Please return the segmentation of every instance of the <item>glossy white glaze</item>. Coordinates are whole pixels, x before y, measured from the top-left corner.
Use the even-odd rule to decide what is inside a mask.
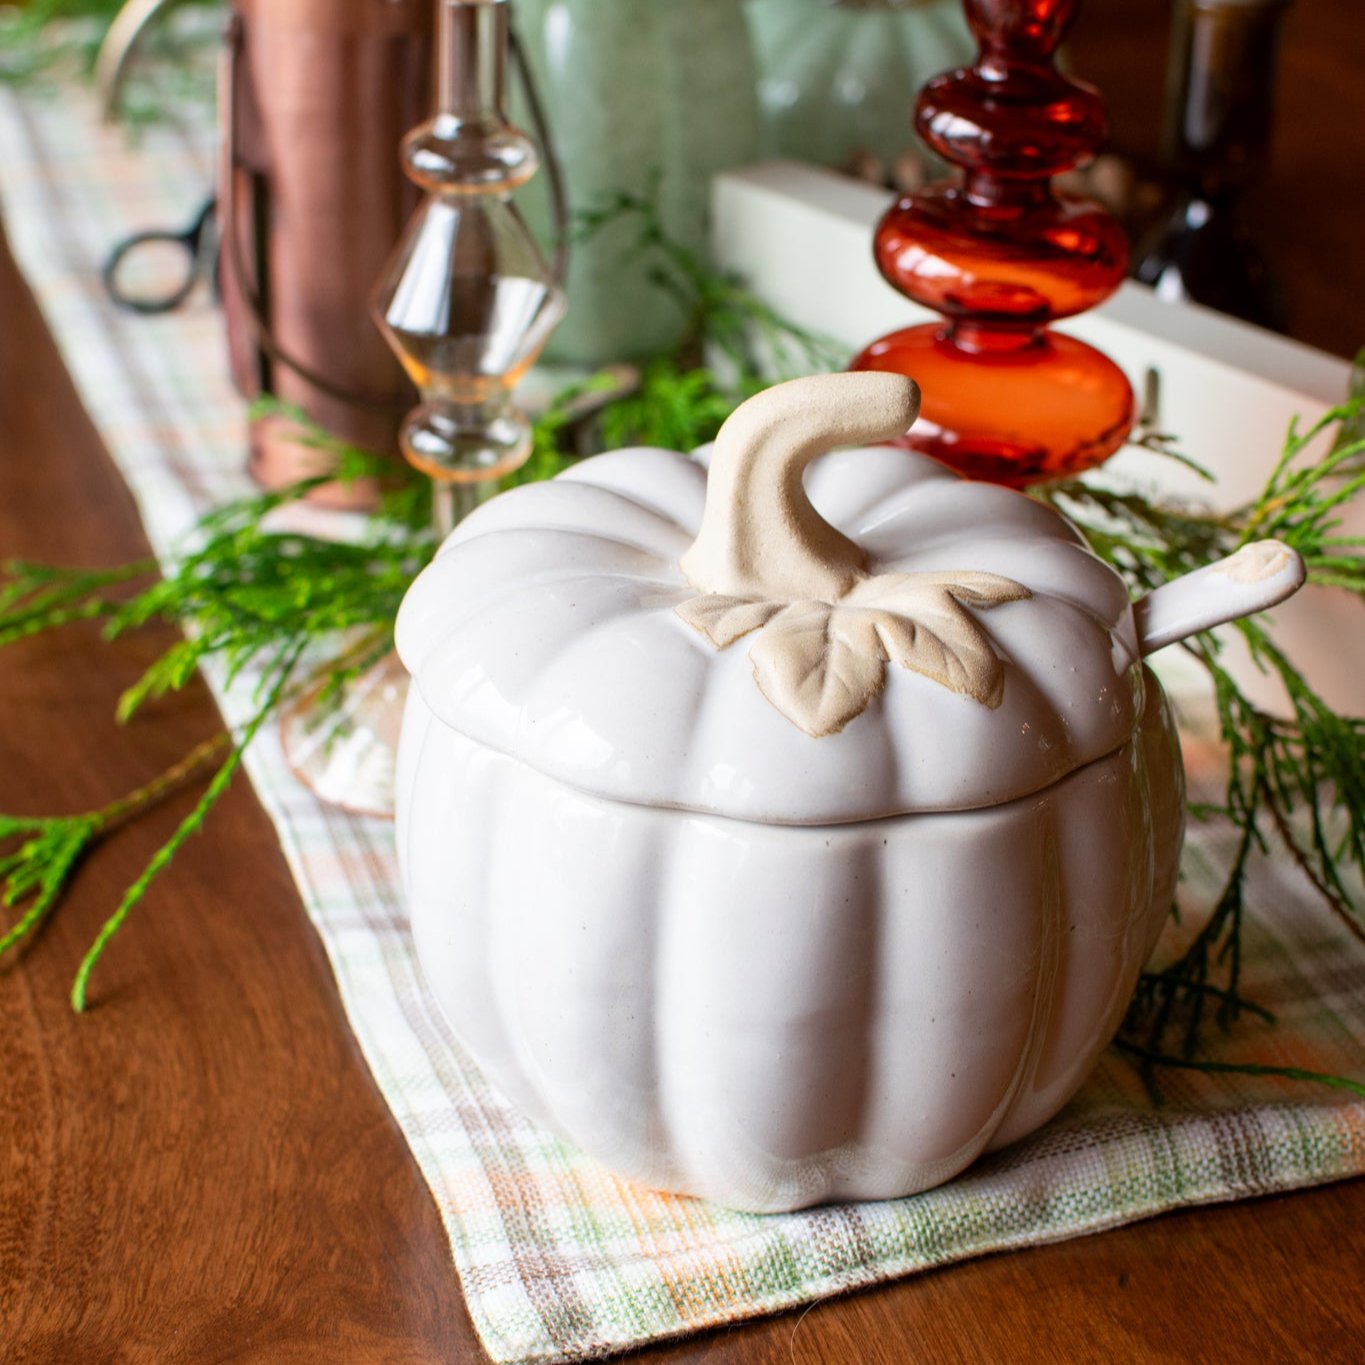
[[[1134,604],[1134,615],[1143,657],[1194,634],[1271,607],[1294,595],[1307,579],[1306,566],[1298,553],[1280,542],[1269,540],[1249,543],[1231,555],[1163,585]]]
[[[845,430],[895,427],[821,395],[855,381],[844,375],[794,393],[766,395],[731,427],[759,444],[716,445],[737,491],[712,522],[721,541],[679,571],[702,522],[706,460],[655,450],[620,451],[492,501],[459,527],[409,594],[398,621],[398,650],[413,675],[396,781],[399,852],[419,955],[434,995],[474,1058],[513,1100],[625,1177],[747,1209],[776,1212],[832,1199],[900,1197],[950,1178],[982,1153],[1032,1132],[1070,1099],[1113,1034],[1172,900],[1183,829],[1183,774],[1170,710],[1140,655],[1183,631],[1264,604],[1299,572],[1268,548],[1160,591],[1140,607],[1144,646],[1124,586],[1062,518],[1021,494],[962,481],[922,457],[884,446],[823,455],[797,480],[828,407]],[[801,663],[787,696],[764,689],[757,635],[786,614],[821,637],[777,661]],[[751,454],[782,484],[781,509],[746,523]],[[954,602],[899,583],[897,574],[952,576]],[[843,673],[800,671],[807,655],[833,659],[841,648],[858,656]],[[789,442],[780,427],[786,403],[808,426]],[[765,545],[782,533],[801,543],[769,561]],[[873,606],[896,619],[835,621]]]
[[[993,607],[977,619],[1004,662],[1003,701],[993,710],[904,668],[888,668],[882,695],[838,735],[814,741],[776,711],[754,684],[747,640],[720,651],[676,615],[676,606],[696,595],[677,567],[700,525],[707,476],[699,462],[669,451],[626,450],[595,457],[550,483],[521,487],[481,507],[458,528],[403,602],[396,631],[399,651],[433,713],[462,733],[581,789],[610,798],[787,824],[842,822],[895,813],[988,806],[1034,791],[1121,745],[1133,731],[1141,701],[1137,643],[1126,590],[1064,519],[1019,493],[962,480],[925,458],[893,447],[826,454],[808,472],[805,485],[818,511],[865,550],[873,574],[966,571],[996,574],[1023,584],[1033,597]]]
[[[1066,1103],[1114,1032],[1171,901],[1183,825],[1182,777],[1173,726],[1156,680],[1147,674],[1145,718],[1135,739],[1042,792],[984,811],[909,816],[820,828],[788,828],[615,802],[580,792],[454,732],[412,690],[399,759],[398,846],[419,956],[434,996],[473,1058],[519,1106],[625,1177],[746,1209],[777,1212],[831,1199],[899,1197],[949,1179],[983,1151],[1029,1133]]]

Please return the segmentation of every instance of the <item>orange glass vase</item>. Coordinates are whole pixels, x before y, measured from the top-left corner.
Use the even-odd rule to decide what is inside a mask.
[[[1133,421],[1133,394],[1123,371],[1094,347],[1049,331],[1048,323],[1092,308],[1114,292],[1128,271],[1128,243],[1118,223],[1098,205],[1055,195],[1050,178],[1090,157],[1106,135],[1099,94],[1053,69],[1053,53],[1079,8],[1079,0],[965,0],[966,15],[981,48],[975,66],[936,77],[920,92],[915,123],[929,146],[963,171],[960,184],[932,187],[900,199],[883,217],[874,238],[880,272],[900,293],[943,314],[944,321],[898,331],[871,344],[850,368],[888,370],[913,376],[923,389],[922,416],[904,441],[969,476],[1019,487],[1068,476],[1099,464],[1124,443]]]

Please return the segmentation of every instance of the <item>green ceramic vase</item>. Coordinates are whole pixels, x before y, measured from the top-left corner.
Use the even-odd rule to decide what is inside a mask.
[[[710,180],[717,171],[755,159],[759,138],[756,72],[741,0],[514,0],[513,18],[542,95],[555,147],[564,168],[572,212],[591,210],[623,191],[655,197],[669,237],[703,254],[707,247]],[[639,221],[621,219],[574,243],[567,287],[569,310],[545,356],[560,363],[596,364],[657,354],[676,343],[684,320],[678,305],[650,276],[658,258],[637,249]],[[543,174],[517,200],[544,242],[552,235],[548,192]],[[531,125],[523,92],[513,110],[520,126]]]
[[[959,0],[752,0],[746,7],[758,66],[764,126],[764,152],[837,167],[848,165],[855,154],[871,152],[890,168],[905,148],[913,146],[928,156],[911,128],[911,114],[919,89],[932,75],[972,63],[976,52]]]

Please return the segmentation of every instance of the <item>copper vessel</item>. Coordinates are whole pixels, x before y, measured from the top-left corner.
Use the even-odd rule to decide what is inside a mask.
[[[268,393],[301,409],[328,432],[367,450],[397,453],[397,428],[415,394],[369,316],[368,297],[415,204],[415,193],[402,176],[397,150],[404,132],[430,112],[433,8],[429,0],[234,0],[226,47],[220,115],[224,131],[220,194],[223,229],[222,283],[233,379],[246,398]],[[274,413],[252,421],[250,467],[257,480],[272,489],[325,470],[327,457],[306,443],[289,418]],[[373,487],[331,484],[314,496],[331,505],[360,506],[373,497]]]

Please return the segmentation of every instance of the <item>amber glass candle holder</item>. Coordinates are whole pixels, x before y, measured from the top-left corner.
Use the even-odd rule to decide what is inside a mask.
[[[405,173],[425,195],[375,295],[373,310],[377,325],[422,395],[422,403],[408,415],[399,434],[400,447],[408,462],[434,481],[438,531],[444,534],[526,460],[531,450],[531,425],[511,401],[512,392],[541,351],[564,312],[563,290],[510,196],[536,173],[539,158],[532,140],[508,122],[505,111],[509,26],[509,0],[439,0],[437,113],[405,138],[402,153]]]
[[[878,339],[856,358],[851,368],[895,371],[915,377],[924,392],[922,415],[904,442],[973,477],[1020,487],[1075,474],[1103,461],[1123,444],[1133,423],[1133,394],[1123,371],[1095,348],[1050,330],[1048,324],[1094,307],[1115,291],[1127,272],[1128,248],[1121,226],[1099,205],[1056,195],[1050,177],[1088,160],[1106,135],[1099,94],[1055,70],[1053,54],[1078,9],[1079,0],[965,0],[966,15],[981,48],[975,65],[932,79],[919,96],[914,120],[926,143],[963,173],[959,183],[936,186],[903,197],[884,215],[875,235],[875,257],[883,276],[901,293],[943,315],[943,321],[909,328]]]
[[[535,360],[564,312],[563,290],[510,197],[538,170],[536,147],[505,115],[506,72],[509,49],[508,0],[438,0],[437,114],[404,138],[403,169],[425,195],[374,294],[374,320],[422,396],[401,427],[399,444],[408,463],[432,480],[436,531],[442,538],[528,458],[532,448],[531,424],[512,402],[514,388]],[[358,813],[392,815],[397,743],[409,679],[392,652],[360,675],[335,710],[319,718],[314,698],[306,698],[283,717],[282,735],[286,755],[296,774],[324,800]]]

